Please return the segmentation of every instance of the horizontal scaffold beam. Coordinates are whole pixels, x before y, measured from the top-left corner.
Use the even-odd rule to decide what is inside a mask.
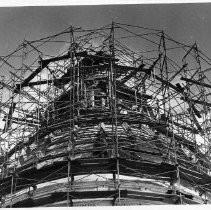
[[[71,191],[69,192],[69,196],[70,200],[81,199],[90,199],[107,198],[114,199],[120,196],[120,198],[125,199],[133,199],[153,201],[161,201],[168,204],[174,204],[176,200],[180,199],[180,197],[190,204],[199,204],[199,203],[191,199],[186,198],[187,195],[185,194],[180,195],[176,194],[166,194],[147,192],[135,191],[134,189],[133,191],[129,190],[119,190],[121,191],[113,190],[106,190],[102,191],[96,190],[98,191]],[[45,194],[45,198],[40,198],[40,196],[37,198],[28,198],[18,202],[14,203],[11,207],[36,207],[63,201],[65,201],[67,196],[67,192],[58,190],[54,192],[50,192],[47,194]],[[98,201],[96,200],[96,202],[100,202]],[[11,206],[6,206],[9,207]]]
[[[67,163],[68,159],[67,161],[52,162],[52,164],[44,166],[38,170],[32,162],[30,167],[23,166],[22,168],[17,168],[16,173],[8,175],[7,177],[0,180],[0,191],[1,195],[9,194],[11,190],[12,178],[16,180],[16,190],[18,191],[35,185],[39,183],[51,181],[67,177]],[[168,179],[168,181],[176,179],[177,175],[177,167],[178,166],[163,162],[159,163],[152,163],[148,161],[144,161],[140,160],[136,161],[123,158],[119,158],[120,167],[119,170],[120,174],[132,176],[140,174],[142,178],[143,174],[151,176],[151,179],[155,179],[155,175],[157,180],[161,180]],[[71,172],[73,176],[82,175],[96,173],[117,173],[116,168],[116,158],[94,158],[90,159],[76,159],[71,161]],[[211,193],[211,187],[207,184],[211,182],[211,177],[203,173],[198,172],[188,169],[179,166],[180,176],[183,180],[189,181],[191,179],[195,184],[202,185],[206,185],[207,190]],[[69,156],[66,154],[66,158]],[[55,174],[56,170],[58,172]]]
[[[199,85],[204,87],[211,88],[211,85],[204,83],[194,80],[187,78],[181,77],[181,80],[195,84]]]
[[[158,122],[152,120],[148,117],[142,114],[133,114],[128,113],[127,115],[121,114],[117,114],[117,118],[119,122],[127,122],[133,124],[146,124],[152,127],[152,128],[165,135],[168,135],[168,137],[173,137],[180,143],[184,145],[189,148],[192,152],[196,153],[196,147],[195,143],[190,141],[186,139],[185,138],[173,133],[172,131],[168,131],[166,127],[162,124]],[[66,121],[64,118],[61,123],[45,125],[41,126],[39,132],[29,138],[28,142],[20,142],[16,145],[7,153],[7,157],[9,158],[17,151],[22,149],[26,146],[31,145],[36,139],[40,139],[44,138],[44,137],[57,129],[64,128],[65,126],[69,126],[69,118],[70,117],[66,116],[67,117]],[[112,116],[110,112],[99,112],[99,113],[92,111],[88,114],[85,110],[81,110],[80,117],[77,117],[74,121],[75,126],[76,124],[80,126],[95,125],[101,122],[108,123],[112,122]]]
[[[0,194],[3,195],[9,194],[11,191],[11,186],[13,178],[15,178],[17,191],[24,189],[37,184],[67,177],[68,166],[67,161],[52,162],[52,164],[41,167],[43,168],[37,169],[33,162],[28,165],[16,169],[15,176],[13,173],[9,174],[6,178],[0,179]],[[132,176],[137,173],[142,174],[147,174],[153,176],[157,176],[157,179],[169,181],[176,178],[176,166],[166,163],[154,163],[147,161],[134,161],[128,160],[124,158],[119,158],[120,166],[120,174]],[[91,159],[76,159],[71,161],[71,172],[73,176],[78,175],[93,174],[100,173],[98,174],[111,173],[117,173],[116,168],[116,158],[93,158]],[[68,158],[68,153],[64,157]],[[56,173],[54,172],[59,171]],[[28,166],[31,165],[31,167]]]

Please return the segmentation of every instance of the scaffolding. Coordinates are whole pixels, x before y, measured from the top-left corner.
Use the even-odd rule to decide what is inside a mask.
[[[96,29],[84,29],[72,26],[57,34],[31,41],[25,40],[13,52],[8,55],[0,57],[1,78],[0,85],[1,120],[0,128],[0,202],[2,207],[68,206],[167,204],[199,204],[211,203],[211,144],[210,140],[211,122],[211,96],[210,92],[211,84],[209,77],[211,59],[201,51],[196,43],[189,45],[178,42],[161,30],[112,22],[113,23]]]

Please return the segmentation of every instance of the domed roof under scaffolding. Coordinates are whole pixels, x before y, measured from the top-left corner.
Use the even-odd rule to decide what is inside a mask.
[[[113,23],[102,28],[92,29],[84,29],[71,26],[60,33],[33,41],[26,40],[7,56],[0,57],[2,74],[0,84],[1,113],[0,176],[0,201],[2,207],[74,206],[123,205],[162,204],[200,204],[211,203],[210,111],[211,103],[210,93],[211,83],[209,77],[211,61],[198,47],[196,43],[189,45],[181,43],[173,39],[163,31],[149,28],[118,23]]]

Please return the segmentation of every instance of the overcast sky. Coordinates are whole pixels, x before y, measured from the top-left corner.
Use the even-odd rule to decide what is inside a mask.
[[[45,7],[20,7],[0,8],[0,55],[4,55],[10,52],[25,39],[30,40],[37,39],[47,35],[56,33],[70,26],[71,24],[75,26],[81,26],[85,28],[94,28],[109,24],[112,21],[137,25],[145,26],[154,28],[163,29],[174,38],[180,41],[190,44],[196,41],[209,57],[211,57],[211,3],[201,3],[199,4],[156,4],[146,5],[141,4],[137,5],[118,5],[78,6],[67,6]]]

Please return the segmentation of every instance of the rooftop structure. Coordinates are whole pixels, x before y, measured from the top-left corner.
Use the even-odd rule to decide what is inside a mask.
[[[192,45],[180,43],[169,36],[164,31],[118,23],[113,23],[97,29],[84,29],[72,26],[57,34],[31,41],[26,40],[7,56],[1,57],[0,104],[1,129],[0,134],[0,202],[2,207],[72,206],[166,204],[202,204],[211,203],[211,144],[210,139],[211,123],[210,119],[211,96],[210,92],[211,84],[209,77],[211,61],[199,48],[196,42]]]

